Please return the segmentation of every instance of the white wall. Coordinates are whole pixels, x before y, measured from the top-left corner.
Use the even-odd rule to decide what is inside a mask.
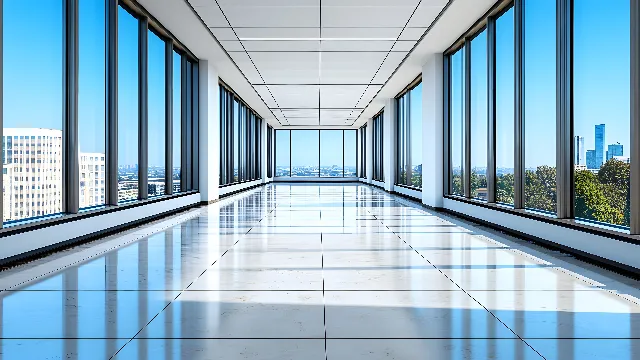
[[[200,194],[193,194],[124,209],[74,221],[59,224],[0,238],[0,259],[5,259],[14,256],[85,236],[114,227],[144,219],[159,214],[200,203]]]

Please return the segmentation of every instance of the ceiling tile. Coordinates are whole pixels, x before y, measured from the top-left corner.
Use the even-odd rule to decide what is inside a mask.
[[[232,28],[226,27],[210,27],[210,30],[215,37],[218,41],[224,41],[226,40],[237,41],[237,38]]]
[[[244,51],[242,46],[243,44],[246,50],[252,52],[263,52],[267,51],[274,52],[312,52],[320,50],[320,41],[243,41],[241,46],[240,42],[235,42],[221,41],[221,42],[226,51]]]
[[[297,108],[301,107],[306,108],[318,107],[319,95],[319,87],[317,86],[278,85],[269,85],[268,88],[275,98],[279,107],[284,108]],[[267,86],[261,85],[255,85],[256,90],[263,89],[259,91],[266,91]],[[275,107],[275,104],[267,104],[271,107]]]
[[[416,5],[410,6],[398,6],[394,5],[388,6],[325,6],[323,3],[322,12],[322,27],[365,27],[374,25],[378,27],[404,27],[409,19]]]
[[[319,27],[319,11],[317,6],[241,6],[226,4],[221,6],[223,11],[230,23],[232,27]]]
[[[194,9],[196,12],[205,23],[209,27],[225,27],[229,26],[229,25],[224,16],[217,5],[214,2],[212,5],[206,6],[194,6]]]
[[[351,52],[360,51],[383,51],[385,52],[390,50],[394,42],[395,41],[322,41],[320,45],[323,52],[324,51],[347,51]]]
[[[408,26],[415,27],[426,27],[430,26],[437,16],[441,11],[445,5],[431,5],[421,4],[416,11],[409,22]]]
[[[344,86],[336,86],[333,85],[329,86],[323,86],[320,88],[321,100],[321,107],[340,108],[348,108],[355,107],[358,100],[367,87],[366,85]]]

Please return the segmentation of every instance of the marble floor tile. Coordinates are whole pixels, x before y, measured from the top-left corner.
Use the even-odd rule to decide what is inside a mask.
[[[382,359],[559,359],[640,359],[640,283],[555,253],[424,208],[371,187],[353,184],[274,184],[226,198],[219,202],[70,249],[0,273],[0,303],[0,359],[162,359],[166,360],[269,359],[285,360]]]

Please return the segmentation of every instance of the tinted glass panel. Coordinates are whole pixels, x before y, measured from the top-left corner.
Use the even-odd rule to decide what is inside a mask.
[[[320,177],[343,177],[343,130],[322,130],[320,133],[320,147],[321,151],[320,156]]]
[[[295,130],[291,132],[291,156],[292,176],[297,177],[310,177],[319,176],[319,130]]]
[[[165,135],[166,137],[165,125],[165,42],[149,30],[148,37],[148,82],[149,80],[148,92],[148,196],[154,196],[163,195],[165,191]]]

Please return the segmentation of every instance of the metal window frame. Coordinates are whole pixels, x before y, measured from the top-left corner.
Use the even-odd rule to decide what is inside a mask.
[[[172,42],[167,41],[165,44],[165,122],[165,195],[173,195],[173,90],[173,55],[174,51]]]
[[[0,27],[0,110],[3,109],[4,104],[3,100],[4,92],[3,72],[4,67],[3,56],[4,55],[3,48],[4,47],[3,38],[4,33],[2,24]],[[3,111],[0,111],[0,145],[3,152],[1,158],[6,157],[5,152],[4,126]],[[0,196],[0,228],[4,227],[3,226],[4,220],[4,196]],[[3,0],[0,0],[0,19],[3,19]],[[4,171],[0,171],[0,183],[4,183]]]
[[[631,150],[630,154],[632,160],[630,164],[630,233],[634,235],[640,234],[640,2],[636,0],[632,0],[630,6],[631,19],[630,44],[630,62],[631,66],[630,73],[630,83],[631,87],[630,92],[630,122]]]
[[[573,89],[572,78],[572,25],[573,9],[572,0],[556,0],[556,7],[556,201],[556,214],[558,219],[574,219],[574,169],[573,118],[572,93]]]
[[[199,190],[199,69],[199,63],[195,61],[190,61],[192,66],[192,78],[191,82],[192,88],[191,95],[192,99],[191,104],[191,121],[192,125],[191,130],[192,139],[191,144],[191,150],[192,152],[190,172],[192,177],[191,186],[189,190]]]
[[[514,72],[514,82],[515,86],[514,91],[514,209],[524,209],[525,205],[525,168],[524,149],[525,145],[524,106],[524,43],[524,0],[514,0]]]
[[[138,18],[138,165],[138,200],[144,200],[148,198],[148,30],[149,30],[147,17]]]
[[[180,167],[180,192],[183,192],[187,190],[188,177],[184,169],[188,169],[190,158],[188,155],[188,138],[186,131],[188,129],[189,115],[187,110],[189,102],[187,89],[188,84],[187,79],[188,75],[187,64],[187,60],[185,56],[179,52],[175,52],[180,55],[180,69],[181,73],[180,84],[181,84],[180,95],[181,106],[180,111],[181,115],[180,124],[181,129],[180,136],[181,141],[180,148],[180,156],[181,160]]]
[[[488,103],[487,110],[487,166],[486,170],[487,190],[487,203],[496,203],[496,190],[497,186],[496,181],[497,177],[496,160],[496,112],[497,108],[496,97],[496,33],[496,17],[490,16],[487,23],[487,99]]]
[[[450,124],[451,120],[451,113],[450,109],[451,103],[451,54],[443,56],[443,125],[443,163],[446,168],[443,172],[443,194],[453,194],[453,182],[451,156],[451,128]]]
[[[467,37],[464,42],[464,60],[463,64],[464,70],[464,87],[463,91],[464,103],[464,150],[463,155],[464,159],[463,178],[463,193],[465,198],[472,198],[471,189],[471,108],[471,38]]]
[[[78,118],[79,38],[79,0],[63,0],[63,19],[64,33],[63,37],[64,57],[63,77],[64,81],[63,95],[64,99],[62,132],[63,136],[62,157],[62,212],[76,214],[79,210],[79,163]]]
[[[118,0],[105,0],[106,12],[105,10],[107,32],[106,47],[106,68],[105,111],[106,115],[105,128],[106,143],[105,166],[106,172],[105,176],[106,188],[105,205],[118,206],[118,155],[117,151],[118,147],[118,11],[119,7]]]

